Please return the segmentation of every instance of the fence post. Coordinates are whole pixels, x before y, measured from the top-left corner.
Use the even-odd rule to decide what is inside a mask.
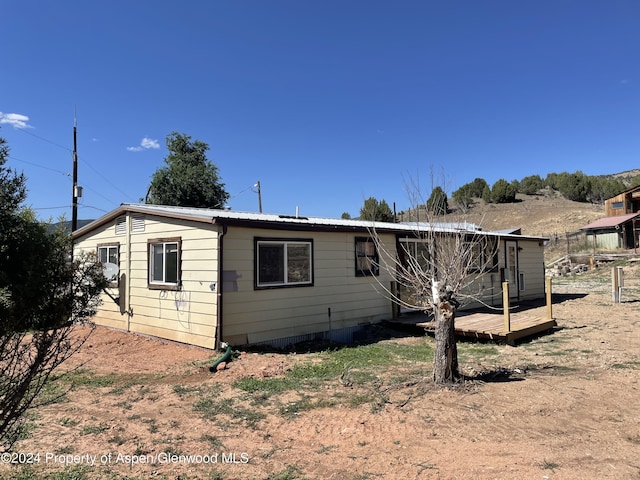
[[[546,277],[546,301],[547,319],[549,320],[553,319],[552,304],[552,277]]]
[[[510,333],[510,316],[509,293],[509,282],[502,282],[503,296],[504,320],[504,329],[505,333]]]
[[[612,267],[611,271],[612,277],[612,299],[613,303],[620,303],[619,294],[618,275],[616,267]]]

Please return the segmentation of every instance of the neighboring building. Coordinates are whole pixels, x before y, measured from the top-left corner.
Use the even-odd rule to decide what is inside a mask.
[[[635,186],[609,199],[605,200],[605,215],[609,217],[621,215],[626,215],[640,212],[640,186]]]
[[[104,296],[104,302],[94,320],[97,324],[215,349],[221,340],[233,345],[266,343],[282,347],[299,341],[326,338],[349,342],[353,334],[366,326],[392,317],[398,310],[380,290],[381,285],[393,288],[394,277],[377,267],[379,253],[371,237],[371,222],[162,206],[125,204],[73,233],[75,251],[95,252],[103,263],[116,263],[120,271],[108,290],[117,303]],[[510,296],[518,300],[543,298],[545,294],[543,247],[544,238],[508,233],[482,232],[467,224],[459,229],[472,235],[487,235],[497,247],[492,270],[482,278],[486,302],[498,305],[502,302],[501,281],[510,278]],[[375,223],[376,232],[385,249],[393,253],[424,250],[425,241],[415,235],[415,225]],[[444,236],[457,229],[450,224],[439,228]]]
[[[580,229],[586,233],[587,242],[595,249],[604,250],[627,249],[636,248],[640,239],[640,213],[631,213],[605,217],[600,219],[585,226]]]

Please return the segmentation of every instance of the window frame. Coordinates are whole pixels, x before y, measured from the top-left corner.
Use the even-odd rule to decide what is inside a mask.
[[[354,240],[354,251],[355,273],[355,277],[362,277],[379,276],[380,272],[379,255],[376,243],[372,237],[357,236]],[[372,244],[374,252],[372,255],[367,254],[367,248],[364,249],[365,253],[362,255],[359,254],[358,243]],[[371,259],[370,264],[374,266],[368,270],[359,269],[359,258],[366,258]]]
[[[475,237],[471,236],[466,238],[464,241],[465,247],[474,250],[479,250],[479,255],[471,258],[472,263],[469,269],[468,273],[489,273],[498,271],[499,261],[498,244],[498,240],[484,236],[480,237]]]
[[[180,290],[182,283],[181,261],[182,259],[182,241],[181,237],[173,237],[169,238],[147,239],[147,276],[148,288],[154,290]],[[176,282],[166,282],[167,271],[166,266],[166,250],[163,254],[163,281],[154,280],[153,275],[155,267],[154,260],[154,256],[152,250],[158,245],[165,245],[176,244],[177,249],[176,262]]]
[[[105,248],[107,252],[107,263],[115,263],[119,268],[120,264],[120,244],[116,242],[117,243],[103,243],[97,244],[96,249],[96,253],[98,262],[104,265],[104,262],[101,261],[100,251]],[[115,248],[116,250],[116,262],[108,262],[110,256],[109,254],[109,250]],[[109,282],[108,285],[110,287],[119,287],[119,280],[120,276],[118,275],[115,280]]]
[[[261,290],[287,288],[307,287],[314,285],[314,243],[312,238],[285,238],[263,237],[254,237],[254,290]],[[273,245],[277,246],[281,245],[283,249],[283,254],[282,258],[283,264],[283,279],[282,283],[268,282],[261,282],[260,275],[261,265],[260,267],[260,245]],[[298,245],[303,244],[309,246],[309,281],[293,282],[288,281],[288,245]]]

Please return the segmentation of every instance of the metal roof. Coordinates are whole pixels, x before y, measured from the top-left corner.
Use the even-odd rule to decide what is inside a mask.
[[[597,229],[612,228],[627,222],[634,218],[639,216],[640,213],[631,213],[633,214],[628,214],[606,217],[602,218],[591,223],[585,226],[580,228],[580,230],[588,230]]]
[[[483,232],[479,226],[465,222],[431,223],[423,222],[401,223],[375,222],[363,220],[342,219],[248,212],[214,209],[158,205],[138,204],[122,204],[121,206],[74,232],[72,237],[77,238],[127,212],[147,214],[173,218],[185,219],[198,222],[243,225],[243,226],[288,228],[300,230],[310,229],[347,230],[369,231],[374,230],[388,232],[407,233],[426,232],[453,233],[461,231],[486,235],[508,237],[542,239],[546,238],[490,232]]]

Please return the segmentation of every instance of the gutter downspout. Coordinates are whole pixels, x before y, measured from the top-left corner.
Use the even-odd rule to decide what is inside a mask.
[[[223,340],[223,324],[222,320],[223,314],[223,260],[224,256],[223,254],[224,236],[226,235],[228,228],[226,224],[222,224],[222,231],[218,237],[218,260],[217,283],[217,300],[216,323],[216,345],[214,345],[214,349],[222,344]]]
[[[126,215],[126,223],[125,223],[127,231],[126,236],[126,255],[127,255],[125,287],[126,291],[126,296],[124,306],[126,309],[126,331],[130,333],[130,327],[132,314],[131,303],[131,264],[132,260],[131,255],[131,213],[129,210]],[[148,271],[146,275],[149,275]]]

